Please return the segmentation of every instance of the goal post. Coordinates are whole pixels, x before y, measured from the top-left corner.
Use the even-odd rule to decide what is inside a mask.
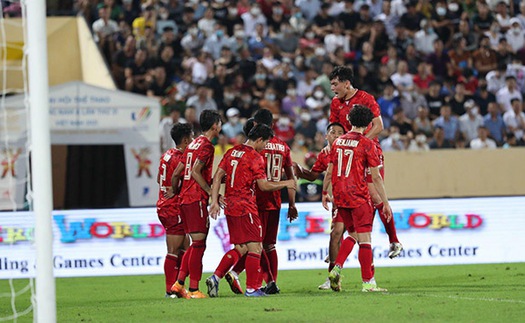
[[[49,116],[49,96],[46,14],[46,0],[30,0],[25,2],[27,10],[27,38],[30,120],[31,157],[33,198],[33,208],[35,219],[36,271],[36,304],[34,304],[34,322],[56,322],[56,295],[53,268],[53,244],[52,221],[53,198],[52,191],[51,150]]]

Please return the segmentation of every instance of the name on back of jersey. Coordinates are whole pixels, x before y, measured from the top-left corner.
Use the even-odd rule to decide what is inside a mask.
[[[344,139],[340,139],[340,138],[336,140],[336,145],[352,147],[357,147],[359,143],[359,141],[358,140]]]
[[[275,150],[284,152],[285,150],[285,146],[281,144],[276,143],[272,143],[268,142],[265,147],[266,150]]]
[[[242,157],[245,153],[245,151],[242,151],[234,150],[231,152],[231,156],[237,158],[242,158]]]
[[[193,142],[188,145],[188,149],[193,150],[195,150],[199,148],[201,144],[200,142]]]

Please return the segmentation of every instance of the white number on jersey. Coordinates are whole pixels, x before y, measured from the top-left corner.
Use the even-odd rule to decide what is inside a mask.
[[[238,161],[236,160],[231,160],[231,166],[233,167],[231,177],[231,181],[230,186],[233,187],[234,185],[235,175],[238,164]]]
[[[280,181],[282,177],[283,157],[283,156],[279,154],[275,154],[265,153],[265,155],[267,162],[267,180],[269,181],[276,182]]]
[[[162,172],[160,175],[159,181],[160,189],[161,191],[165,192],[166,190],[165,182],[166,178],[166,174],[167,170],[166,164],[162,164]]]
[[[193,154],[194,153],[189,152],[187,155],[186,161],[185,163],[184,180],[190,180],[191,178],[191,174],[193,166],[193,160],[192,162]]]
[[[350,173],[352,164],[353,154],[354,154],[353,150],[349,149],[345,149],[337,148],[336,151],[338,155],[338,159],[337,176],[341,176],[342,174],[342,167],[344,156],[349,156],[346,164],[345,173],[344,177],[348,177]]]

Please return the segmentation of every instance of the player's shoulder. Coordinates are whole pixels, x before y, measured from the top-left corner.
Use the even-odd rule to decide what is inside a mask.
[[[363,90],[358,90],[357,92],[357,96],[361,97],[363,99],[370,100],[374,100],[375,102],[375,97],[371,94]]]
[[[287,143],[278,137],[277,136],[273,136],[268,142],[268,143],[265,148],[266,149],[272,150],[289,151],[290,149]]]

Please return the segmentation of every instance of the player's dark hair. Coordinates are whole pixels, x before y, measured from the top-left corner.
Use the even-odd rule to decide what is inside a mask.
[[[177,145],[181,144],[182,140],[187,137],[191,137],[192,131],[193,133],[193,128],[191,124],[187,123],[177,123],[172,126],[170,133],[171,137],[175,143]]]
[[[362,105],[356,104],[354,104],[348,116],[350,122],[353,126],[361,128],[366,127],[368,126],[374,117],[374,116],[371,110],[367,107]]]
[[[246,136],[247,136],[255,125],[255,121],[254,118],[248,118],[244,126],[243,127],[243,131]]]
[[[328,132],[329,132],[331,127],[336,126],[338,126],[342,128],[344,132],[345,130],[345,128],[341,123],[337,122],[333,122],[329,124],[326,129],[327,131]]]
[[[268,126],[271,127],[273,122],[273,116],[271,112],[267,109],[259,109],[254,115],[253,117],[254,121],[258,124],[263,124]]]
[[[329,79],[332,80],[337,79],[341,82],[349,81],[353,86],[354,82],[354,73],[351,67],[343,66],[336,66],[332,71],[329,76]]]
[[[254,141],[260,138],[264,139],[262,140],[267,140],[273,137],[274,133],[272,129],[268,126],[264,124],[256,124],[251,130],[248,135],[248,139]]]
[[[203,133],[204,132],[205,132],[212,128],[213,125],[217,123],[221,122],[221,117],[220,115],[217,111],[213,110],[206,109],[201,112],[199,122],[200,120],[200,125]]]

